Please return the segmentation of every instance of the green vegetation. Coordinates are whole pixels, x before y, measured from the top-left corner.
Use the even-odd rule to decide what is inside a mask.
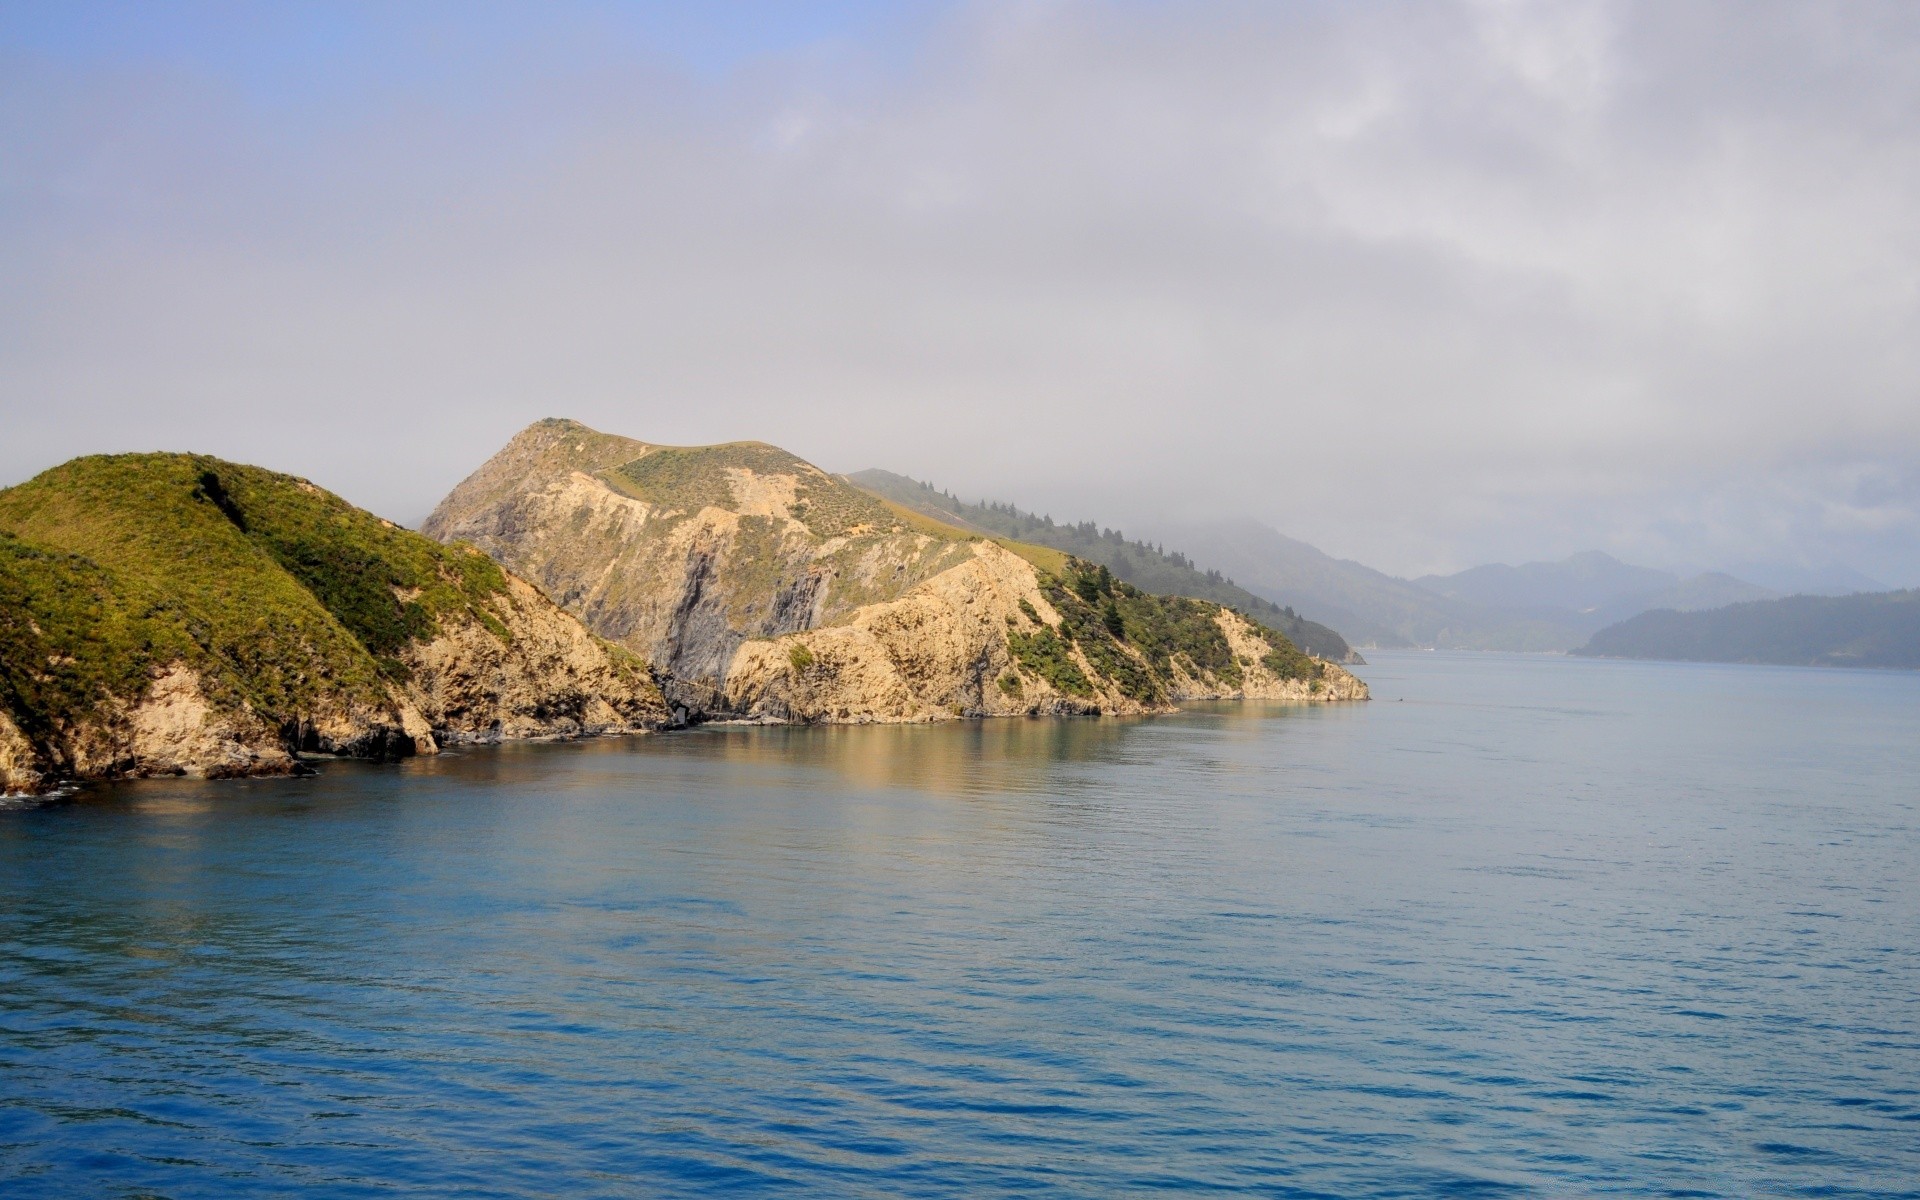
[[[389,673],[401,669],[395,655],[406,645],[436,636],[441,616],[457,613],[477,618],[505,642],[511,635],[484,605],[487,598],[506,590],[505,574],[489,557],[469,549],[446,547],[376,517],[310,485],[260,469],[225,465],[223,470],[204,469],[200,476],[201,489],[224,492],[231,517],[365,646]]]
[[[1093,688],[1085,674],[1071,656],[1067,642],[1050,627],[1043,624],[1035,631],[1010,630],[1007,636],[1010,655],[1020,667],[1046,681],[1062,694],[1085,698],[1093,695]]]
[[[1583,656],[1700,661],[1920,669],[1920,589],[1833,597],[1799,596],[1735,604],[1707,611],[1683,612],[1666,609],[1647,612],[1597,632],[1586,646],[1572,652]]]
[[[176,656],[190,645],[180,624],[131,600],[110,574],[84,558],[29,545],[6,533],[0,533],[0,632],[0,705],[31,741],[44,744],[64,721],[89,714],[112,696],[134,694],[144,687],[156,658]]]
[[[1184,595],[1232,608],[1286,634],[1290,641],[1322,657],[1337,661],[1347,659],[1351,649],[1338,633],[1240,587],[1216,570],[1202,570],[1183,554],[1141,541],[1127,539],[1119,530],[1099,528],[1095,523],[1057,524],[1049,517],[1026,512],[1010,504],[964,502],[927,484],[883,471],[869,470],[847,477],[874,494],[953,526],[991,536],[1019,553],[1018,543],[1046,547],[1058,556],[1046,562],[1027,556],[1044,570],[1064,577],[1068,572],[1063,560],[1069,556],[1108,568],[1115,576],[1153,595]]]
[[[804,672],[815,663],[815,657],[806,645],[797,641],[789,647],[789,661],[795,672]]]
[[[1123,694],[1147,704],[1164,703],[1180,672],[1194,678],[1209,676],[1232,688],[1242,686],[1246,674],[1218,621],[1219,605],[1191,598],[1154,596],[1117,578],[1105,565],[1069,558],[1064,574],[1043,579],[1044,595],[1062,619],[1057,631],[1041,622],[1034,606],[1022,600],[1020,609],[1037,630],[1009,632],[1009,647],[1017,664],[1068,695],[1091,695],[1091,686],[1070,655],[1068,646],[1077,646],[1095,671],[1113,680]],[[1262,663],[1281,678],[1320,681],[1325,666],[1302,652],[1282,634],[1250,621],[1251,632],[1266,643]]]
[[[324,698],[384,704],[386,680],[405,675],[398,652],[437,633],[448,617],[471,615],[503,638],[507,633],[484,604],[507,583],[493,561],[464,546],[445,547],[379,519],[302,480],[202,456],[151,454],[83,457],[0,493],[0,606],[11,616],[0,639],[0,696],[19,724],[47,732],[84,718],[110,698],[138,696],[153,670],[178,660],[195,669],[215,705],[249,708],[272,723],[296,719]]]

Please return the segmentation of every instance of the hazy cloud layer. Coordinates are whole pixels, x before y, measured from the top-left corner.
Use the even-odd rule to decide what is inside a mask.
[[[413,520],[520,425],[553,413],[666,443],[762,437],[841,470],[880,465],[1077,519],[1249,514],[1334,552],[1407,573],[1598,547],[1657,564],[1838,557],[1894,583],[1920,583],[1920,14],[1913,4],[1261,4],[982,5],[899,18],[854,11],[780,36],[667,30],[617,10],[347,10],[323,30],[261,9],[250,22],[184,11],[82,31],[0,17],[0,482],[94,449],[199,448],[305,474],[391,516]]]

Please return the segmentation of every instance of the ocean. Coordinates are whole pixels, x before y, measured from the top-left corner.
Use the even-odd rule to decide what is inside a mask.
[[[908,727],[709,727],[643,738],[477,748],[394,764],[334,763],[300,780],[132,782],[0,811],[0,1190],[7,1197],[391,1196],[1118,1196],[1184,1192],[1277,1196],[1920,1196],[1920,674],[1378,651],[1363,669],[1376,699],[1344,708],[1210,703],[1167,717],[984,721]]]

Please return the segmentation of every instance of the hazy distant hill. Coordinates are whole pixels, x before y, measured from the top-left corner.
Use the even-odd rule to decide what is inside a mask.
[[[1449,576],[1424,576],[1413,583],[1453,599],[1477,603],[1491,609],[1531,613],[1592,631],[1643,611],[1660,608],[1690,611],[1777,597],[1780,593],[1718,571],[1683,578],[1670,572],[1626,564],[1600,551],[1579,553],[1556,562],[1480,566]]]
[[[1721,572],[1708,572],[1680,580],[1655,593],[1630,595],[1612,600],[1597,607],[1593,613],[1595,625],[1601,628],[1642,612],[1660,609],[1670,609],[1687,612],[1719,608],[1732,604],[1779,598],[1780,593]]]
[[[1865,667],[1920,668],[1920,591],[1908,590],[1837,597],[1798,596],[1740,604],[1702,612],[1649,611],[1602,630],[1575,654],[1602,657]]]
[[[1678,577],[1668,572],[1628,565],[1600,551],[1576,554],[1559,562],[1533,562],[1516,566],[1497,564],[1478,566],[1447,576],[1428,575],[1411,580],[1414,584],[1442,596],[1490,608],[1575,614],[1591,611],[1623,597],[1659,593],[1679,583]]]
[[[1361,644],[1517,651],[1564,651],[1579,645],[1600,628],[1651,608],[1697,609],[1772,597],[1775,593],[1725,574],[1709,573],[1683,579],[1672,573],[1622,563],[1601,552],[1588,552],[1558,562],[1481,566],[1449,576],[1431,576],[1409,581],[1330,555],[1251,520],[1167,528],[1165,536],[1175,537],[1205,563],[1221,569],[1267,599],[1313,611]]]
[[[1879,593],[1897,590],[1890,585],[1840,563],[1811,566],[1757,562],[1731,565],[1726,569],[1732,574],[1772,590],[1777,595],[1845,596],[1860,593]]]
[[[1218,570],[1202,569],[1184,555],[1087,522],[1074,525],[1054,523],[1051,518],[1022,511],[1011,504],[964,502],[923,482],[885,470],[870,469],[847,476],[850,481],[894,503],[972,531],[1047,546],[1108,567],[1119,578],[1152,594],[1189,596],[1232,607],[1281,632],[1310,653],[1338,662],[1363,663],[1341,634],[1327,624],[1321,610],[1310,609],[1318,620],[1309,620],[1284,603],[1276,603],[1241,586]]]
[[[1579,644],[1587,633],[1551,616],[1493,610],[1470,600],[1456,600],[1350,560],[1338,559],[1253,520],[1165,526],[1164,536],[1178,539],[1197,559],[1227,572],[1249,589],[1273,601],[1307,610],[1334,624],[1360,645],[1416,646],[1553,652]]]

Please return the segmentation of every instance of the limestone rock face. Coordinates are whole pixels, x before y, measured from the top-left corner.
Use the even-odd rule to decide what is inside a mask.
[[[965,716],[1127,714],[1168,711],[1173,700],[1268,699],[1314,702],[1367,699],[1366,686],[1338,666],[1318,661],[1319,679],[1284,678],[1262,663],[1271,650],[1251,622],[1227,609],[1214,617],[1231,644],[1239,674],[1235,683],[1181,661],[1171,664],[1171,685],[1154,695],[1130,690],[1092,659],[1082,643],[1066,652],[1087,683],[1085,692],[1068,692],[1015,660],[1007,631],[1063,630],[1066,622],[1050,601],[1034,566],[990,541],[974,542],[975,558],[919,585],[898,600],[860,608],[845,624],[742,645],[727,676],[726,710],[751,718],[855,723],[929,721]],[[1142,669],[1150,667],[1145,655],[1125,647]]]
[[[432,753],[437,749],[422,717],[403,701],[392,708],[337,701],[318,708],[292,730],[264,721],[247,707],[209,698],[201,673],[176,661],[153,678],[144,693],[130,700],[112,699],[81,720],[62,727],[32,754],[38,779],[9,781],[9,790],[29,792],[54,779],[100,779],[176,775],[210,778],[288,774],[299,768],[295,751],[302,749],[332,753]]]
[[[1222,687],[1218,680],[1190,682],[1186,687],[1174,690],[1176,699],[1251,699],[1314,702],[1364,701],[1370,698],[1366,685],[1342,666],[1320,659],[1319,678],[1287,677],[1274,672],[1265,662],[1269,647],[1253,623],[1237,612],[1223,608],[1215,617],[1241,669],[1242,681],[1238,687]]]
[[[644,662],[619,648],[599,640],[526,581],[509,574],[507,591],[493,598],[490,608],[509,636],[503,639],[479,621],[443,622],[439,637],[407,647],[402,656],[411,673],[404,690],[409,704],[441,741],[476,741],[636,732],[660,727],[669,720],[665,703]]]
[[[448,743],[635,733],[661,728],[670,718],[646,664],[621,648],[599,640],[525,581],[509,575],[508,589],[489,605],[507,637],[474,620],[444,619],[438,637],[406,646],[401,655],[410,670],[406,683],[389,685],[384,703],[367,703],[345,695],[326,695],[298,717],[276,725],[247,708],[209,699],[199,673],[177,661],[165,668],[135,701],[109,703],[38,751],[4,712],[0,712],[0,793],[31,793],[60,778],[101,779],[177,775],[214,778],[294,773],[300,753],[382,758],[433,754]]]
[[[1156,708],[1107,686],[1085,695],[1068,695],[1039,677],[1021,681],[1019,688],[1002,689],[997,681],[1017,673],[1006,637],[1010,626],[1028,622],[1019,604],[1024,600],[1048,624],[1060,620],[1042,593],[1034,566],[992,542],[972,543],[973,558],[914,587],[901,598],[860,608],[843,624],[776,639],[751,641],[741,646],[726,677],[725,710],[751,718],[864,723],[943,720],[963,716],[1034,714],[1141,713]],[[1099,678],[1082,659],[1083,673]]]
[[[0,795],[31,793],[39,791],[45,778],[45,765],[35,748],[20,731],[8,714],[0,710]]]
[[[700,714],[720,707],[727,668],[743,642],[838,622],[865,604],[894,598],[915,584],[971,557],[966,544],[918,531],[879,501],[776,448],[751,442],[686,450],[604,435],[571,421],[548,420],[528,428],[444,500],[422,528],[430,537],[470,542],[538,585],[597,634],[633,650],[657,667],[672,702]]]
[[[1179,699],[1242,697],[1316,701],[1365,699],[1365,685],[1330,663],[1304,656],[1285,638],[1215,604],[1148,596],[1059,553],[984,538],[902,510],[775,448],[754,443],[692,448],[663,447],[598,433],[575,422],[549,419],[529,427],[451,493],[423,527],[433,537],[471,542],[539,585],[595,632],[654,661],[671,703],[693,716],[780,721],[901,722],[990,715],[1163,712]]]

